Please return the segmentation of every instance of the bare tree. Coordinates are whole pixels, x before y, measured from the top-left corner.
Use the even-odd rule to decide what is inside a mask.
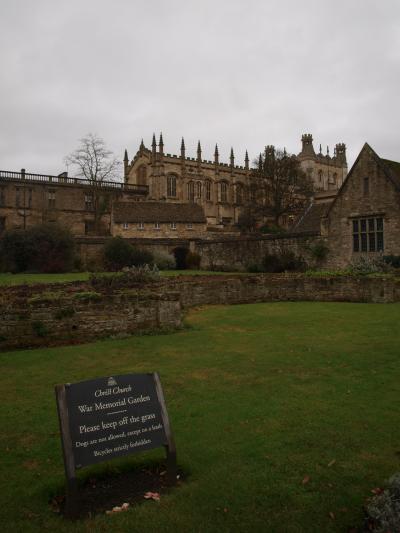
[[[87,180],[91,187],[91,206],[94,216],[94,230],[98,231],[101,219],[107,206],[107,196],[102,195],[101,191],[104,186],[105,182],[114,181],[118,180],[120,163],[110,150],[106,146],[104,140],[96,134],[90,133],[80,140],[80,146],[74,151],[65,157],[65,164],[73,166],[76,170],[76,176]]]
[[[272,146],[267,146],[264,152],[255,163],[254,175],[257,182],[255,203],[257,207],[257,212],[265,219],[272,219],[275,225],[278,226],[282,224],[282,217],[298,214],[304,207],[310,197],[313,193],[313,181],[304,173],[296,156],[288,154],[285,150],[277,150]]]

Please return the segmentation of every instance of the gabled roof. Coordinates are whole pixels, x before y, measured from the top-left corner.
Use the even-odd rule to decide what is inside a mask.
[[[320,230],[321,219],[325,216],[332,202],[310,203],[301,217],[292,229],[295,233],[314,232],[319,232]]]
[[[400,163],[398,162],[393,161],[384,159],[380,159],[384,166],[388,172],[391,180],[396,187],[396,188],[400,189]]]
[[[371,147],[368,143],[365,143],[362,148],[359,154],[342,184],[338,192],[336,197],[330,205],[329,209],[327,211],[325,216],[328,216],[341,193],[348,181],[351,177],[362,155],[365,151],[369,152],[378,165],[383,171],[388,180],[393,184],[396,189],[400,190],[400,163],[380,158],[377,154]]]
[[[200,205],[193,203],[178,203],[156,202],[149,202],[115,202],[113,205],[113,219],[115,223],[142,222],[158,222],[163,223],[168,222],[200,223],[205,224],[206,220],[203,209]]]

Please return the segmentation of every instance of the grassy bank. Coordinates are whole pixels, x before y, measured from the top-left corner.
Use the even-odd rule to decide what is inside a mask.
[[[134,337],[76,346],[5,353],[0,355],[2,400],[0,413],[1,439],[0,514],[4,531],[19,531],[208,532],[235,531],[304,532],[346,531],[348,526],[360,524],[362,503],[371,490],[400,468],[400,427],[398,420],[399,377],[400,305],[317,303],[275,303],[211,308],[189,313],[189,329],[170,335]],[[160,372],[177,446],[179,463],[189,475],[187,482],[167,495],[163,493],[160,502],[148,502],[119,515],[103,515],[72,525],[53,513],[47,502],[64,484],[64,476],[53,387],[57,383],[75,382],[100,376],[156,370]],[[124,460],[123,466],[163,457],[162,450]],[[97,475],[108,467],[99,466],[80,475]]]

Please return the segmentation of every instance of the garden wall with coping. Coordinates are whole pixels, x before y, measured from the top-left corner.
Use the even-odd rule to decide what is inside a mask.
[[[326,301],[391,303],[400,301],[400,281],[389,277],[361,277],[347,276],[313,277],[302,274],[243,274],[220,276],[182,276],[151,281],[144,285],[109,289],[94,289],[90,282],[80,282],[46,285],[2,287],[0,298],[0,350],[58,344],[72,344],[112,335],[122,335],[181,327],[183,310],[196,306],[219,304],[232,304],[283,301]]]

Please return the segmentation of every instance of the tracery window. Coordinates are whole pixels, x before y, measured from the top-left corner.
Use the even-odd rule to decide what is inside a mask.
[[[195,182],[191,181],[187,184],[187,197],[188,201],[193,202],[194,202],[195,195],[194,194],[194,183]]]
[[[226,182],[221,182],[220,185],[220,201],[224,203],[228,202],[227,201],[228,193],[228,187]]]
[[[241,205],[243,202],[243,187],[241,184],[237,184],[236,187],[236,204]]]
[[[147,181],[147,170],[145,165],[142,165],[138,168],[137,173],[137,183],[140,185],[146,185]]]
[[[206,199],[207,201],[211,201],[211,182],[207,180],[205,183],[205,191]]]
[[[176,197],[176,178],[174,175],[170,175],[168,176],[167,177],[167,196],[170,197]]]

